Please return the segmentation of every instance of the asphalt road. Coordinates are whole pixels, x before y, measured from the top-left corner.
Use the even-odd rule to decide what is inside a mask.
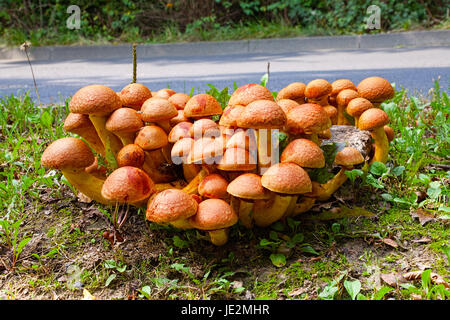
[[[204,92],[208,88],[207,83],[211,83],[220,89],[229,87],[231,93],[234,81],[238,86],[253,82],[259,83],[261,76],[267,71],[267,63],[270,62],[270,78],[268,86],[272,91],[277,91],[292,82],[298,81],[306,83],[316,78],[324,78],[331,82],[340,78],[348,78],[356,84],[366,77],[375,75],[383,77],[396,84],[397,88],[404,87],[411,93],[419,92],[426,94],[433,85],[433,80],[440,76],[442,90],[449,91],[450,59],[450,46],[445,47],[342,50],[322,50],[265,55],[257,54],[243,54],[214,56],[174,57],[147,59],[138,59],[137,77],[139,82],[144,84],[154,91],[168,86],[176,91],[189,93],[195,85],[194,93]],[[80,88],[89,84],[104,84],[118,91],[132,80],[132,59],[119,59],[89,60],[82,59],[70,60],[32,62],[40,97],[43,103],[58,103],[71,96]],[[0,60],[0,96],[29,92],[35,98],[32,75],[27,61]]]

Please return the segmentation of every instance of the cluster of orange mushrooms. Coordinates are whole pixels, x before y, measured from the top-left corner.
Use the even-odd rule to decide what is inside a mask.
[[[379,105],[394,96],[394,90],[388,81],[380,77],[368,77],[355,86],[349,79],[340,79],[331,83],[323,79],[317,79],[307,83],[291,83],[274,96],[268,88],[254,83],[244,85],[233,92],[225,109],[213,96],[206,94],[188,95],[165,88],[155,92],[140,83],[131,83],[118,92],[103,85],[90,85],[82,88],[74,94],[69,104],[70,112],[64,123],[64,130],[78,136],[65,137],[52,142],[43,153],[41,163],[46,168],[60,170],[72,186],[92,200],[108,205],[126,204],[146,208],[146,219],[154,223],[171,225],[177,228],[203,230],[212,244],[219,246],[227,243],[229,228],[239,222],[246,227],[263,227],[310,210],[317,201],[327,200],[347,179],[345,171],[367,162],[387,161],[389,142],[393,137],[393,130],[387,126],[389,118]],[[322,140],[331,138],[331,125],[351,125],[370,132],[374,142],[369,157],[365,157],[355,148],[347,145],[336,154],[334,162],[341,169],[332,179],[323,184],[311,180],[308,171],[325,167],[325,158],[321,146]],[[277,135],[282,131],[288,138],[288,144],[281,152]]]

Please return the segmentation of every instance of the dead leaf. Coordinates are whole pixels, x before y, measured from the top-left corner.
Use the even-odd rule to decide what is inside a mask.
[[[428,212],[423,209],[420,208],[415,211],[411,211],[410,213],[413,218],[417,218],[422,226],[423,226],[428,222],[437,220],[435,218],[435,216]]]
[[[412,242],[419,243],[429,243],[433,241],[434,240],[428,237],[423,237],[423,238],[416,240],[411,240]]]
[[[410,296],[411,296],[412,300],[422,300],[422,299],[421,295],[412,293]]]
[[[302,294],[307,292],[308,291],[304,288],[300,288],[296,289],[288,293],[289,296],[292,297],[298,296]]]
[[[92,201],[93,200],[84,194],[80,192],[78,192],[77,198],[79,199],[77,200],[83,203],[91,203]]]
[[[399,284],[407,282],[407,281],[401,274],[397,274],[391,273],[389,274],[381,274],[380,276],[382,280],[390,286],[395,288]]]
[[[392,247],[397,248],[398,248],[398,243],[395,241],[389,238],[383,238],[385,239],[380,240],[384,243]]]
[[[437,285],[442,284],[445,288],[450,289],[450,284],[449,284],[439,275],[435,273],[431,272],[430,274],[430,278],[432,283]],[[412,271],[414,272],[409,272],[403,275],[404,278],[410,281],[415,280],[421,280],[423,271]]]
[[[87,289],[83,289],[83,300],[97,300],[97,298],[90,293]]]

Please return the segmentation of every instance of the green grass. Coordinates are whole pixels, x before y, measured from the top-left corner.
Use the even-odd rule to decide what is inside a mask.
[[[448,115],[450,110],[449,96],[436,84],[429,96],[409,96],[405,90],[397,88],[395,97],[381,106],[389,115],[397,137],[391,142],[389,159],[386,165],[375,165],[364,174],[355,174],[353,185],[349,181],[337,194],[352,211],[360,207],[375,214],[371,217],[348,217],[322,221],[302,219],[288,220],[287,224],[277,223],[268,228],[248,230],[239,225],[232,229],[229,243],[219,250],[205,241],[202,233],[194,230],[181,231],[148,223],[141,211],[134,210],[124,227],[127,242],[113,248],[101,233],[111,225],[106,214],[112,209],[101,205],[80,203],[59,171],[42,169],[40,162],[41,153],[51,141],[67,135],[61,127],[68,110],[68,104],[39,107],[28,95],[3,97],[0,101],[0,197],[0,263],[2,287],[0,297],[22,299],[81,298],[83,288],[102,299],[245,299],[374,299],[449,299],[449,290],[432,283],[426,271],[420,281],[411,281],[399,288],[392,288],[381,280],[378,275],[426,269],[438,274],[450,282],[448,253],[450,246],[450,234],[448,226],[450,215],[448,202],[450,174],[444,165],[448,165],[450,148]],[[423,225],[410,214],[422,209],[434,219]],[[224,100],[228,91],[213,88],[209,91]],[[68,274],[67,265],[79,267],[80,273]],[[386,238],[396,241],[399,247],[393,247],[382,242]],[[338,201],[329,202],[329,207],[337,207]],[[348,197],[348,190],[352,190],[352,196]]]
[[[231,24],[217,24],[212,17],[205,17],[195,21],[187,26],[186,30],[182,31],[173,24],[167,25],[159,32],[146,36],[141,35],[138,28],[128,28],[119,36],[113,36],[98,32],[92,37],[87,37],[75,30],[64,29],[60,30],[33,29],[27,33],[19,29],[5,29],[0,40],[0,46],[18,46],[28,40],[32,46],[67,45],[97,45],[131,43],[135,42],[145,44],[207,41],[229,41],[258,39],[283,38],[313,36],[354,35],[359,33],[356,28],[354,31],[335,29],[319,25],[313,25],[305,26],[288,24],[280,19],[272,21],[267,20],[242,22]],[[389,32],[395,32],[421,30],[425,29],[421,25],[413,24]],[[450,20],[446,19],[435,25],[430,29],[448,29]],[[371,33],[380,33],[380,30],[372,30]]]

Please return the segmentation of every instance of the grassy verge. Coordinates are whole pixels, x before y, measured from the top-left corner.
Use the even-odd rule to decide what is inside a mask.
[[[79,299],[88,292],[101,299],[371,299],[450,299],[450,292],[444,283],[438,284],[432,274],[440,275],[447,284],[450,280],[449,184],[450,126],[448,119],[450,104],[447,94],[436,84],[429,96],[408,96],[404,90],[397,90],[394,98],[381,106],[389,115],[397,137],[391,142],[389,163],[372,165],[368,172],[352,171],[350,180],[327,202],[315,207],[310,213],[264,229],[257,228],[250,231],[238,225],[232,229],[229,243],[219,250],[204,240],[202,233],[192,230],[182,232],[147,222],[142,211],[134,209],[123,228],[125,242],[113,246],[101,236],[104,231],[111,227],[110,216],[112,209],[98,204],[79,201],[70,186],[60,173],[43,169],[40,164],[41,154],[50,142],[66,135],[61,126],[68,111],[67,104],[38,107],[27,95],[3,97],[0,101],[0,198],[0,298],[19,299]],[[420,276],[397,285],[388,279],[411,271],[420,271]]]
[[[174,25],[168,25],[160,31],[149,36],[142,36],[138,28],[129,28],[117,37],[106,33],[96,33],[94,37],[86,37],[81,31],[65,29],[61,30],[43,29],[30,30],[27,34],[22,30],[13,28],[5,29],[0,40],[0,46],[18,46],[26,41],[30,41],[33,46],[68,45],[96,45],[130,43],[136,42],[145,44],[158,43],[190,42],[205,41],[223,41],[257,39],[280,38],[312,36],[324,36],[351,35],[360,34],[356,30],[352,32],[347,30],[330,28],[316,25],[305,26],[288,24],[283,21],[268,21],[264,20],[251,22],[220,25],[211,21],[207,17],[191,23],[183,32]],[[394,32],[425,30],[422,26],[417,24],[413,24],[402,28],[389,31]],[[446,19],[431,28],[424,28],[427,30],[446,29],[450,28],[450,20]],[[370,33],[381,33],[381,31],[372,29]]]

